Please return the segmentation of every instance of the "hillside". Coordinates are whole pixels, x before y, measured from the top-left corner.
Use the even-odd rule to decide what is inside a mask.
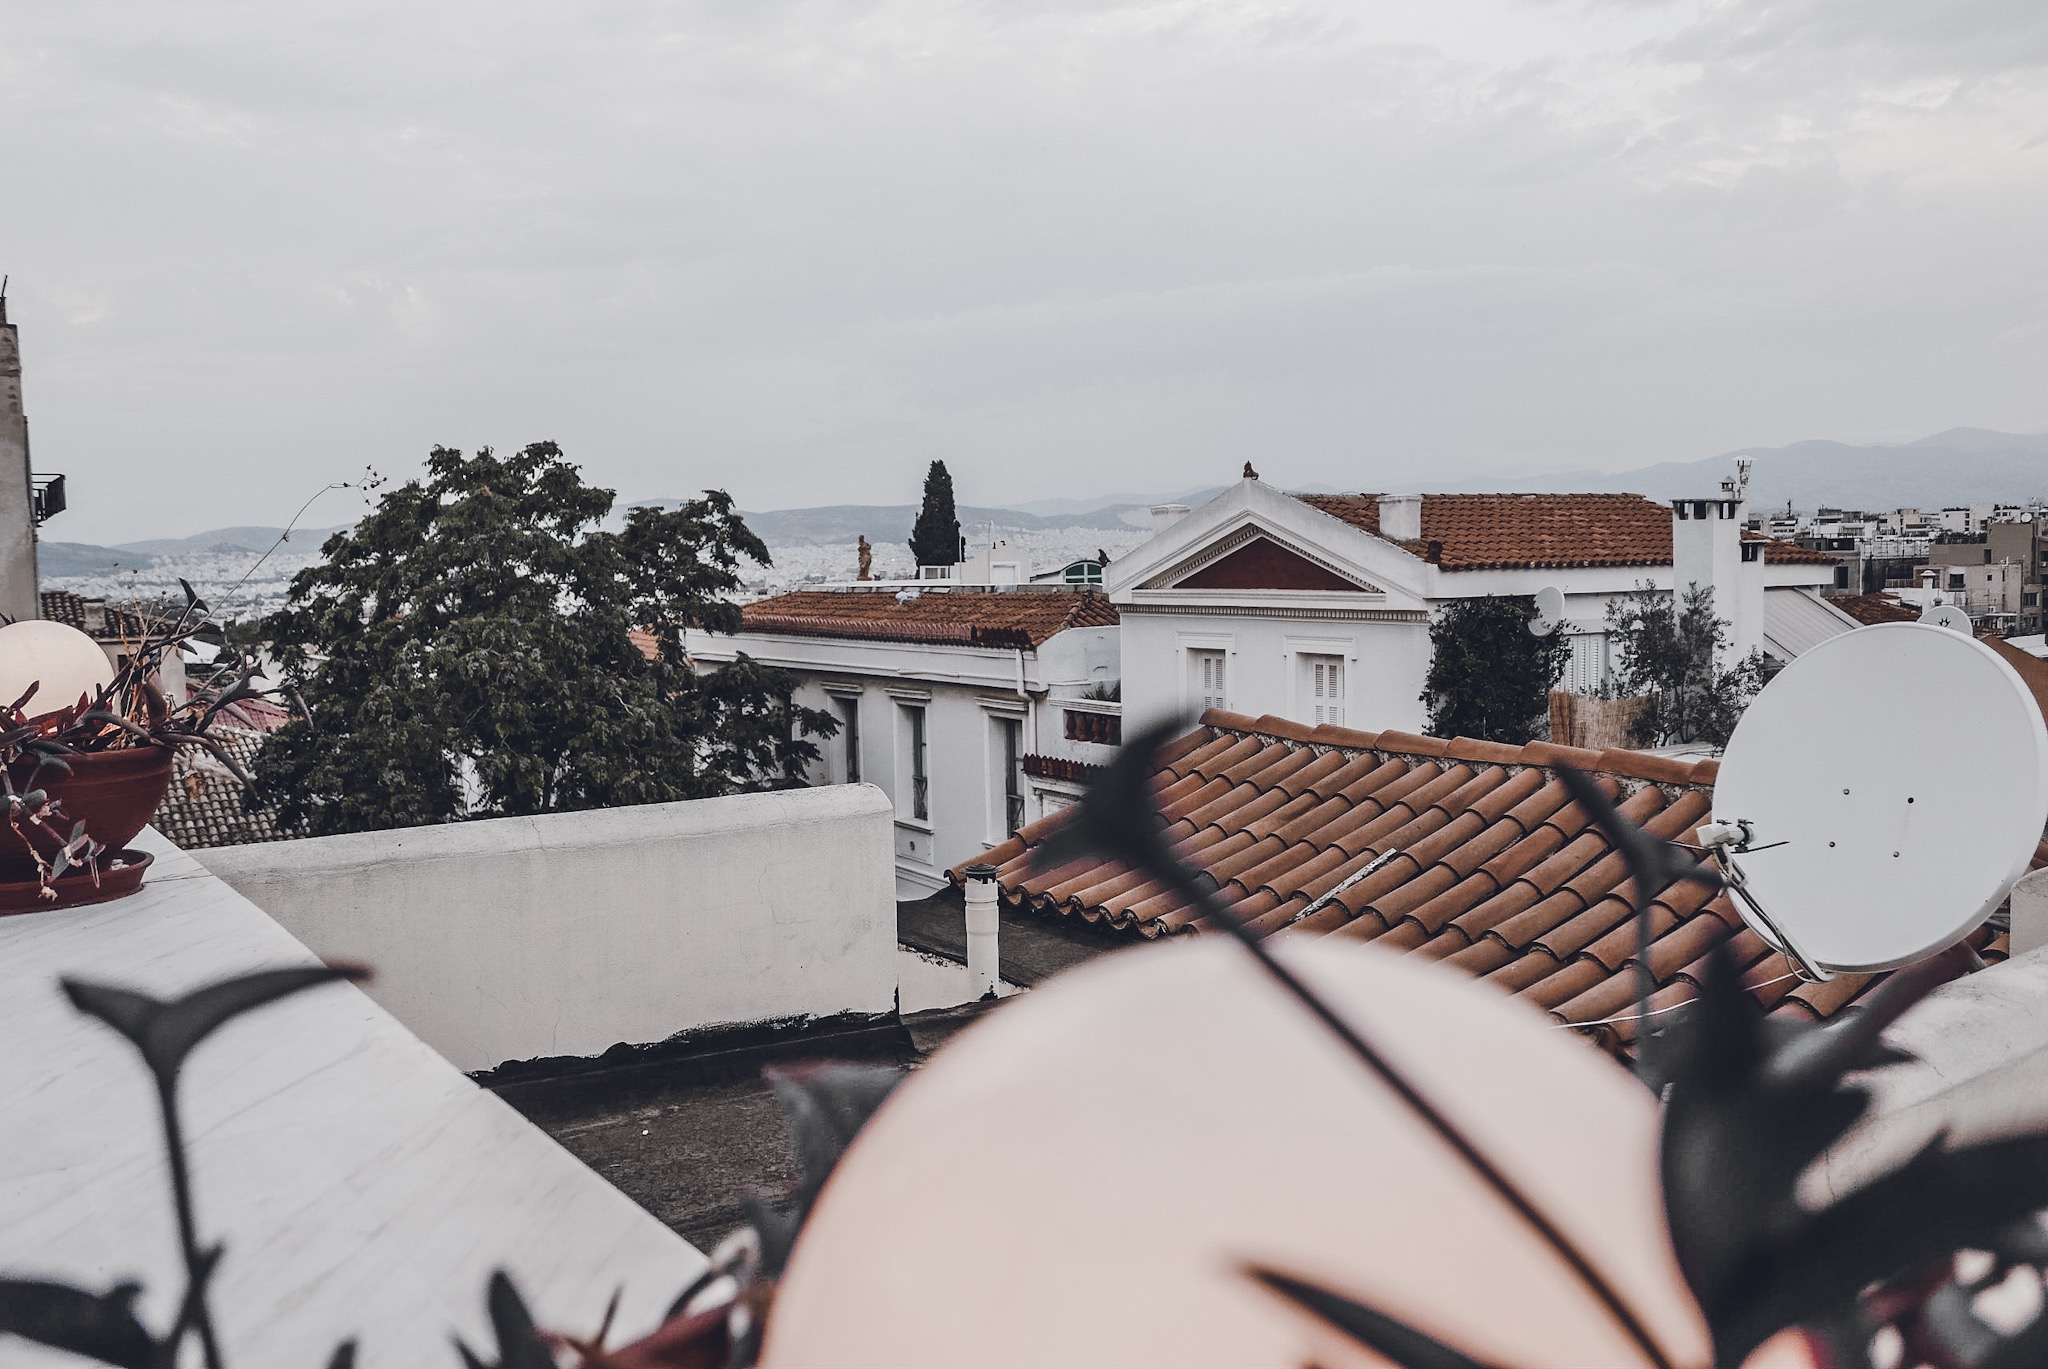
[[[2048,434],[2013,434],[1981,429],[1957,428],[1906,443],[1857,445],[1814,439],[1774,448],[1751,447],[1694,462],[1659,464],[1621,472],[1572,472],[1445,485],[1448,492],[1512,489],[1536,492],[1636,492],[1659,500],[1713,492],[1732,469],[1735,456],[1754,457],[1750,503],[1756,508],[1792,506],[1808,512],[1822,505],[1875,509],[1902,507],[1937,509],[1947,505],[1986,502],[2020,503],[2048,496]]]

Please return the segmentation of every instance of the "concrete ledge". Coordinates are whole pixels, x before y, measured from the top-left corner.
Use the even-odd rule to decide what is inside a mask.
[[[1861,1080],[1874,1094],[1870,1115],[1808,1173],[1803,1188],[1808,1199],[1821,1202],[1853,1189],[1902,1162],[1945,1129],[1954,1145],[2048,1130],[2048,950],[2034,952],[1943,985],[1914,1007],[1886,1035],[1887,1042],[1916,1056],[1916,1061],[1873,1072]]]
[[[370,994],[459,1068],[475,1072],[516,1060],[601,1054],[615,1045],[655,1043],[704,1028],[799,1018],[888,1013],[894,1006],[893,810],[882,790],[857,784],[676,803],[475,822],[205,850],[197,858],[326,960],[366,962],[378,970]]]
[[[642,1335],[704,1264],[703,1257],[492,1095],[479,1089],[353,986],[329,985],[269,1006],[224,1027],[193,1053],[181,1086],[202,1239],[225,1243],[213,1299],[229,1362],[240,1365],[322,1365],[342,1337],[360,1337],[363,1369],[453,1363],[449,1334],[491,1345],[483,1292],[494,1267],[509,1269],[542,1324],[579,1334],[595,1329],[614,1290],[622,1290],[619,1332]],[[0,1274],[60,1279],[97,1290],[131,1277],[145,1284],[138,1312],[159,1332],[172,1324],[183,1275],[150,1077],[126,1042],[64,1000],[57,978],[70,973],[171,997],[231,974],[316,963],[311,954],[250,903],[153,833],[138,841],[156,860],[138,894],[102,905],[0,918],[0,1097],[7,1099],[0,1206]],[[61,1369],[84,1361],[6,1337],[0,1364]]]

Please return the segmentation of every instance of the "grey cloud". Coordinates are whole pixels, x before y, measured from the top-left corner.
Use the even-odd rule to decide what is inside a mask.
[[[0,256],[24,338],[39,461],[74,473],[74,511],[52,536],[107,538],[265,520],[368,459],[401,473],[430,445],[561,439],[599,480],[642,496],[722,484],[751,506],[908,498],[924,460],[947,456],[972,500],[1210,483],[1248,455],[1275,478],[1335,483],[1673,459],[1802,437],[2041,425],[2042,289],[2028,226],[2041,221],[2043,98],[2022,75],[2042,27],[2028,6],[1821,3],[1682,6],[984,3],[342,4],[271,6],[198,0],[170,9],[42,3],[14,7],[0,32],[0,161],[8,177]]]

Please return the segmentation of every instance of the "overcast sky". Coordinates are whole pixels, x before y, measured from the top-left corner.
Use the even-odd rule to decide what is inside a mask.
[[[725,486],[747,507],[913,500],[926,461],[945,457],[967,503],[1221,483],[1248,457],[1274,481],[1377,489],[1475,475],[1640,465],[1810,437],[1905,439],[1957,424],[2034,431],[2048,426],[2048,6],[2037,0],[1876,0],[1330,3],[722,0],[717,3],[14,0],[0,10],[0,261],[22,342],[37,466],[71,474],[73,507],[46,535],[102,542],[284,520],[314,488],[372,465],[403,477],[429,447],[561,441],[592,478],[637,498]],[[337,494],[310,521],[340,522],[361,508]]]

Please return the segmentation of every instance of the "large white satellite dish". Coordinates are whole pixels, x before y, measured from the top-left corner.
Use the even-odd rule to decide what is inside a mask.
[[[1827,640],[1788,665],[1750,705],[1733,734],[1718,774],[1713,807],[1723,854],[1742,883],[1734,901],[1754,929],[1815,972],[1872,972],[1908,964],[1959,941],[1996,909],[2024,873],[2048,820],[2048,730],[2033,696],[2008,664],[1968,635],[1918,622],[1863,627]]]
[[[1552,586],[1539,589],[1534,596],[1535,615],[1528,624],[1531,633],[1538,636],[1550,636],[1563,625],[1565,608],[1564,596],[1562,589]]]

